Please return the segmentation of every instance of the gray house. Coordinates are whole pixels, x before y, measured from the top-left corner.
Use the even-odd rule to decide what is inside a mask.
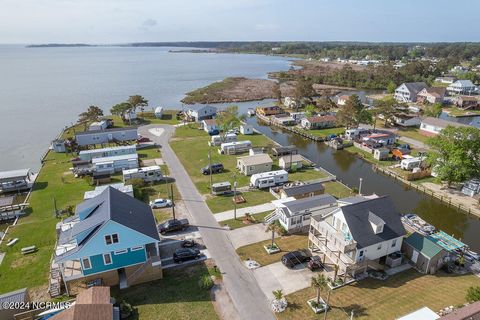
[[[217,112],[217,108],[212,106],[206,105],[192,105],[194,106],[190,106],[186,113],[187,115],[188,116],[192,118],[196,121],[200,121],[213,118],[216,114]]]
[[[120,141],[120,142],[138,140],[138,132],[137,128],[131,127],[125,127],[123,128],[115,128],[103,130],[99,130],[82,132],[76,134],[76,141],[79,146],[83,146],[99,144]]]
[[[404,83],[399,86],[395,91],[394,97],[397,101],[402,102],[416,102],[418,93],[424,89],[425,88],[427,88],[427,84],[423,82],[414,82],[410,83]]]

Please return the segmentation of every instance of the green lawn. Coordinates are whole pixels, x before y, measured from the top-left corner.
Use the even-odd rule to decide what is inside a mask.
[[[246,222],[246,217],[237,218],[236,220],[234,219],[226,220],[219,223],[223,226],[228,225],[229,226],[231,230],[232,230],[244,227],[256,223],[261,223],[263,222],[265,217],[273,211],[267,211],[261,213],[253,214],[252,216],[255,220],[255,222],[244,223],[245,220]]]
[[[141,148],[143,149],[138,149],[137,153],[140,160],[146,160],[150,159],[161,158],[160,148],[156,147],[151,146],[153,147]]]
[[[342,128],[334,128],[320,129],[306,130],[304,131],[312,135],[321,137],[325,137],[332,134],[339,135],[344,133],[345,132],[345,128],[341,127]]]
[[[374,158],[373,154],[358,148],[352,145],[348,147],[344,148],[344,150],[351,153],[360,155],[365,161],[379,165],[385,166],[389,166],[394,164],[398,162],[398,161],[385,160],[381,161],[378,160]]]
[[[452,107],[445,108],[444,111],[448,112],[450,116],[457,117],[457,116],[472,115],[480,115],[480,110],[464,110],[454,106],[450,106]]]
[[[352,191],[345,186],[339,182],[335,181],[331,181],[323,184],[323,185],[325,189],[325,193],[327,193],[337,198],[338,199],[347,197],[352,196]]]
[[[398,128],[400,129],[396,132],[399,136],[403,136],[422,142],[426,143],[428,137],[421,134],[419,128]]]
[[[468,288],[473,285],[480,286],[480,278],[473,275],[453,275],[440,272],[435,275],[423,275],[413,270],[409,270],[391,277],[385,281],[370,279],[363,280],[357,283],[332,291],[330,302],[332,308],[328,315],[328,319],[336,319],[343,320],[348,319],[352,310],[354,311],[354,319],[395,319],[426,306],[437,312],[441,309],[451,305],[455,306],[466,302],[465,295]],[[278,319],[298,320],[317,319],[323,319],[323,314],[315,315],[305,302],[317,295],[312,288],[307,288],[286,296],[289,306],[285,312],[276,315]],[[326,299],[326,292],[322,296]]]
[[[132,305],[136,311],[135,315],[128,319],[143,319],[141,320],[158,319],[186,320],[195,319],[218,319],[212,303],[212,299],[209,291],[199,287],[198,282],[203,275],[208,275],[209,272],[204,264],[200,264],[181,270],[165,270],[163,279],[134,286],[119,292],[114,292],[113,295],[118,301],[124,300]]]
[[[246,202],[237,205],[237,209],[247,207],[263,204],[271,201],[276,198],[268,191],[262,190],[255,190],[253,191],[238,193],[238,194],[243,196]],[[213,213],[217,213],[225,211],[234,209],[233,196],[231,195],[229,196],[209,196],[206,202],[209,207]]]

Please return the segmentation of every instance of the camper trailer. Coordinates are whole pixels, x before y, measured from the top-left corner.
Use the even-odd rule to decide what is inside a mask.
[[[96,158],[92,159],[92,164],[95,172],[100,173],[107,173],[112,174],[116,172],[120,172],[125,169],[132,169],[138,167],[138,154],[126,154],[122,155],[107,157]]]
[[[234,155],[235,154],[246,152],[252,147],[252,143],[250,141],[246,140],[247,141],[242,141],[226,143],[221,143],[219,153],[222,154]]]
[[[219,146],[223,143],[237,142],[237,135],[234,133],[228,133],[230,134],[226,134],[224,138],[220,135],[215,135],[211,137],[211,141],[209,143],[210,146]]]
[[[150,167],[145,167],[133,169],[123,170],[123,181],[125,182],[131,179],[141,179],[145,181],[146,182],[151,182],[160,181],[164,178],[162,174],[161,169],[159,166],[148,166]]]
[[[363,135],[369,134],[370,132],[368,129],[358,128],[354,129],[350,129],[346,130],[345,135],[346,138],[352,140],[356,139],[362,136]]]
[[[423,157],[417,157],[415,158],[407,158],[402,160],[401,163],[401,168],[404,170],[412,171],[414,168],[420,167],[424,159]]]
[[[277,171],[273,171],[255,174],[251,176],[250,183],[251,187],[262,188],[266,188],[278,185],[282,185],[288,181],[288,172],[284,170],[279,170]]]
[[[154,112],[154,114],[156,118],[161,119],[163,115],[163,108],[161,107],[157,107]]]
[[[221,195],[230,194],[232,191],[232,187],[230,182],[219,182],[221,183],[216,183],[212,184],[212,194],[215,195]]]
[[[103,148],[99,149],[95,149],[83,150],[79,152],[78,158],[83,161],[90,161],[95,158],[110,157],[124,155],[132,154],[136,154],[137,150],[135,145],[128,145],[126,146],[120,146]]]

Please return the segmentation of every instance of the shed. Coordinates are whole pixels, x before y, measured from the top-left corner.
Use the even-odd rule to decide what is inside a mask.
[[[107,129],[107,127],[108,125],[106,120],[102,120],[100,121],[91,123],[88,128],[88,131],[92,131],[103,130]]]
[[[15,314],[20,313],[26,311],[24,309],[14,307],[21,307],[22,303],[30,302],[29,294],[28,293],[27,288],[23,288],[15,291],[10,292],[0,295],[0,306],[12,304],[14,308],[4,308],[0,307],[0,319],[13,319]]]
[[[61,139],[57,139],[53,141],[52,140],[51,148],[52,148],[54,152],[59,153],[66,153],[66,147],[65,140]]]
[[[443,265],[448,254],[448,252],[428,238],[416,232],[404,239],[402,250],[409,259],[413,262],[417,269],[423,273],[432,274],[436,273]]]
[[[242,124],[240,127],[240,133],[244,135],[254,135],[253,126],[246,124]]]
[[[379,149],[374,149],[374,158],[377,160],[387,160],[390,152],[390,150],[386,148],[377,148]]]
[[[268,154],[256,154],[251,156],[237,157],[237,167],[243,175],[249,176],[255,174],[264,172],[271,171],[273,163],[273,161]]]
[[[289,169],[294,167],[298,169],[302,167],[303,165],[303,157],[299,154],[291,154],[293,155],[288,155],[282,156],[279,160],[279,164],[280,168],[285,169]]]

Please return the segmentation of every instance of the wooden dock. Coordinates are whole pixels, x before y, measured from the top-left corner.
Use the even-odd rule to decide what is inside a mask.
[[[288,131],[301,136],[307,139],[312,140],[318,142],[323,142],[325,139],[322,137],[313,135],[303,130],[299,130],[299,129],[293,126],[285,126],[277,123],[271,120],[268,116],[264,116],[257,113],[256,117],[266,124],[280,128],[283,130]]]

